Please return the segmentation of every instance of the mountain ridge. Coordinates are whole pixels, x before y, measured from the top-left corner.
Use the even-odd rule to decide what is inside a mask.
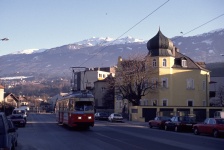
[[[130,37],[126,37],[122,39],[115,39],[115,43],[110,43],[112,40],[112,38],[95,38],[94,38],[81,41],[49,49],[43,50],[40,52],[35,51],[31,53],[27,54],[22,53],[18,54],[11,54],[0,56],[0,70],[1,76],[7,76],[15,74],[26,75],[46,74],[46,77],[51,76],[63,76],[68,75],[70,76],[71,72],[70,67],[78,66],[91,68],[94,67],[106,67],[115,66],[117,62],[118,56],[126,57],[130,56],[136,53],[142,53],[146,55],[148,52],[146,45],[147,40],[141,40]],[[224,33],[224,29],[217,29],[209,32],[194,36],[187,37],[181,36],[177,36],[171,39],[176,47],[179,48],[180,52],[185,55],[197,62],[206,62],[204,63],[220,62],[224,61],[224,57],[220,55],[223,54]]]

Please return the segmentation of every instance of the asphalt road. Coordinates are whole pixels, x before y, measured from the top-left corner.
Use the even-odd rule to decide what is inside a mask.
[[[131,124],[130,122],[120,123],[113,123],[105,121],[96,121],[94,127],[92,127],[88,130],[78,130],[80,129],[71,130],[63,126],[58,125],[55,120],[55,114],[30,114],[28,117],[28,122],[25,128],[19,128],[18,131],[19,135],[18,140],[18,146],[15,150],[150,150],[162,150],[166,149],[171,150],[182,150],[186,149],[197,150],[224,150],[224,138],[217,138],[217,139],[207,135],[201,135],[197,136],[192,133],[176,133],[176,132],[160,130],[155,128],[151,129],[149,127],[142,125]]]

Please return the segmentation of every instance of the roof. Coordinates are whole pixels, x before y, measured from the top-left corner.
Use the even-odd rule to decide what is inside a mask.
[[[147,42],[147,49],[148,49],[151,56],[172,56],[172,52],[170,51],[172,51],[174,46],[173,47],[173,43],[170,39],[163,35],[161,31],[159,30],[157,34]]]
[[[0,89],[4,89],[4,86],[0,85]]]
[[[9,96],[12,97],[16,102],[20,101],[18,99],[14,94],[10,93],[4,93],[4,98],[5,98]]]
[[[200,63],[195,62],[190,58],[187,56],[186,56],[179,52],[176,52],[175,55],[175,61],[173,66],[171,67],[174,68],[180,68],[184,69],[182,68],[191,69],[198,69],[206,71],[210,71],[204,67],[205,65],[205,63],[203,62],[198,62]],[[186,60],[187,64],[187,66],[185,67],[182,66],[181,61],[182,60]]]

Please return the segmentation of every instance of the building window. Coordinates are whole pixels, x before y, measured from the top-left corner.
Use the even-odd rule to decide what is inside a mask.
[[[120,95],[117,95],[116,98],[116,100],[122,100],[124,98]]]
[[[163,59],[162,66],[165,67],[167,66],[167,62],[166,59]]]
[[[193,106],[193,101],[192,100],[188,100],[187,105],[188,106]]]
[[[101,90],[103,92],[105,92],[106,88],[104,87],[102,87]]]
[[[163,101],[162,99],[162,106],[168,106],[168,100],[164,99]]]
[[[120,100],[119,105],[121,109],[123,106],[123,104]]]
[[[154,68],[155,67],[157,66],[156,61],[156,59],[153,59],[153,64],[152,62]]]
[[[158,104],[157,105],[157,100],[153,100],[152,103],[153,106],[157,106]]]
[[[158,84],[158,79],[156,78],[152,78],[151,83],[153,85],[151,85],[153,89],[156,88],[157,88]]]
[[[168,78],[162,78],[162,83],[161,83],[163,88],[168,88]]]
[[[187,79],[187,89],[194,89],[194,80],[192,79]]]
[[[187,61],[186,60],[182,60],[182,67],[187,67]]]

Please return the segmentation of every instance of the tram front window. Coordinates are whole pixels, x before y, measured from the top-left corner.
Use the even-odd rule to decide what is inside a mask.
[[[89,111],[93,110],[93,106],[92,102],[86,101],[78,101],[80,102],[76,102],[75,106],[75,110],[78,111]]]

